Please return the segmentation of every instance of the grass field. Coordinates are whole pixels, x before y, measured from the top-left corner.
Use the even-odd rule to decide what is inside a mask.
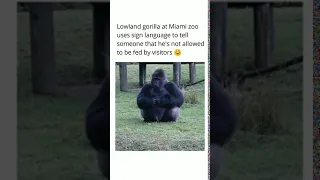
[[[55,11],[55,28],[57,65],[58,77],[61,93],[53,97],[40,96],[31,94],[30,50],[29,45],[29,23],[28,14],[19,12],[18,19],[18,111],[18,167],[20,180],[83,180],[88,179],[95,180],[102,179],[96,168],[94,153],[87,142],[83,132],[83,115],[85,109],[97,92],[97,87],[86,83],[91,79],[92,59],[92,20],[91,11],[82,10],[78,11]],[[258,90],[276,88],[281,90],[274,93],[274,97],[281,101],[281,118],[286,121],[290,133],[278,135],[258,136],[253,133],[238,133],[228,149],[225,166],[220,179],[225,180],[241,179],[250,180],[300,180],[302,173],[302,147],[301,129],[302,123],[301,71],[289,74],[284,72],[280,72],[267,79],[264,84],[259,84],[259,80],[253,80],[247,83]],[[242,68],[249,65],[253,62],[253,35],[252,10],[229,10],[228,49],[228,55],[232,68]],[[276,58],[274,63],[285,61],[302,53],[302,8],[283,8],[275,10],[276,40]]]
[[[180,151],[204,151],[205,139],[204,135],[205,131],[204,120],[205,120],[204,97],[204,84],[201,83],[186,89],[186,93],[192,92],[198,99],[199,103],[193,104],[186,102],[181,109],[181,114],[177,123],[144,123],[136,104],[136,97],[138,93],[137,89],[138,85],[139,70],[138,65],[128,65],[128,81],[133,83],[129,83],[129,89],[135,89],[128,93],[119,91],[119,73],[117,67],[117,75],[116,110],[116,150],[129,151]],[[169,81],[173,81],[172,65],[147,65],[147,81],[150,81],[150,76],[156,68],[163,68],[167,73]],[[189,74],[188,65],[182,65],[182,83],[188,83]],[[204,79],[204,64],[196,64],[198,80]]]

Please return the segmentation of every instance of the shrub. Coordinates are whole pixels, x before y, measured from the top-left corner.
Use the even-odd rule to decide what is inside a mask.
[[[277,100],[275,95],[269,94],[266,92],[251,92],[249,93],[244,93],[240,95],[238,94],[233,94],[232,96],[238,113],[239,121],[239,126],[240,130],[247,132],[254,132],[260,135],[275,134],[279,134],[285,132],[285,127],[279,116],[280,110]]]
[[[193,104],[197,104],[201,102],[200,101],[199,95],[195,89],[190,89],[186,90],[183,90],[185,98],[185,103]]]

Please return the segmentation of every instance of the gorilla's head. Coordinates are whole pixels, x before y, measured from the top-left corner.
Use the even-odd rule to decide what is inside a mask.
[[[150,97],[154,97],[160,92],[160,88],[151,84],[146,84],[144,87],[144,92],[145,96]]]
[[[157,87],[160,88],[166,83],[168,82],[167,77],[164,70],[162,69],[156,69],[152,75],[151,83],[152,85]]]

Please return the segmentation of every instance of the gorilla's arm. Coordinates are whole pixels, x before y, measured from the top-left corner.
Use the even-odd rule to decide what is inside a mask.
[[[151,84],[145,84],[141,89],[138,95],[137,96],[137,105],[139,108],[140,109],[147,109],[153,107],[153,98],[151,96],[150,90],[151,91],[153,87]]]
[[[106,78],[103,83],[99,93],[97,97],[95,99],[89,106],[86,111],[85,124],[86,134],[88,139],[90,143],[95,149],[99,151],[101,150],[109,152],[110,141],[109,136],[110,138],[110,120],[109,122],[110,116],[110,86],[109,79]]]
[[[184,97],[182,92],[176,84],[171,82],[169,82],[165,84],[164,87],[168,92],[170,94],[167,94],[161,97],[161,106],[164,107],[168,108],[179,107],[179,108],[183,105],[184,101]]]
[[[214,180],[219,173],[223,158],[224,145],[229,141],[233,134],[236,129],[237,115],[231,99],[215,78],[215,77],[211,76],[210,79],[210,180]]]
[[[237,116],[235,108],[229,96],[221,86],[217,80],[212,76],[210,78],[210,142],[222,146],[228,142],[234,132],[236,128]]]

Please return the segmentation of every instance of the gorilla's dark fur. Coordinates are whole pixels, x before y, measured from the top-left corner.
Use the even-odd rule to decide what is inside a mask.
[[[210,157],[211,155],[210,162],[210,180],[214,180],[218,174],[223,160],[223,149],[224,145],[228,142],[236,130],[237,116],[233,103],[228,95],[220,84],[212,74],[210,77]]]
[[[226,143],[227,143],[230,138],[235,130],[236,122],[237,118],[235,109],[233,103],[228,95],[218,82],[214,77],[211,77],[210,82],[210,142],[222,146]]]
[[[152,75],[151,84],[145,84],[137,96],[137,104],[141,112],[141,116],[143,117],[146,122],[173,122],[177,120],[180,112],[180,108],[184,102],[184,98],[183,94],[179,88],[175,83],[168,82],[167,77],[163,69],[156,69]]]
[[[98,165],[100,170],[106,178],[110,179],[110,103],[110,81],[106,78],[103,83],[102,87],[98,95],[95,99],[90,105],[87,109],[86,113],[85,128],[87,137],[89,141],[93,148],[97,151],[97,155]]]

